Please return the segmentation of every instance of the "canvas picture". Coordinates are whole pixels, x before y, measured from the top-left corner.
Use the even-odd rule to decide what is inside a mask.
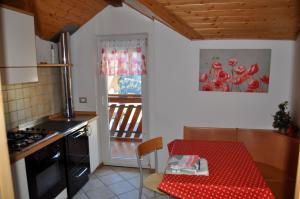
[[[232,92],[244,92],[267,93],[269,88],[270,65],[271,57],[271,49],[200,49],[200,64],[199,87],[199,91],[209,91]]]

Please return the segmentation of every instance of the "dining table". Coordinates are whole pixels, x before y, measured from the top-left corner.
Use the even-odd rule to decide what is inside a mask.
[[[255,163],[243,143],[238,142],[220,141],[190,140],[174,140],[168,144],[169,155],[199,155],[200,158],[205,158],[208,163],[209,176],[177,174],[164,174],[162,182],[159,185],[158,189],[167,194],[176,198],[189,199],[273,199],[275,198],[272,192],[266,183]]]

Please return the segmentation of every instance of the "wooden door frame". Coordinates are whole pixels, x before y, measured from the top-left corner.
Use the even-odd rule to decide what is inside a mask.
[[[295,192],[294,199],[300,199],[300,146],[299,148],[299,152],[298,161],[297,174],[296,181]]]
[[[108,114],[109,116],[108,109],[108,98],[107,83],[107,79],[105,75],[101,75],[99,74],[97,78],[97,87],[96,85],[97,90],[96,94],[97,98],[97,111],[98,115],[101,115],[99,130],[100,131],[101,149],[102,162],[106,165],[118,166],[131,167],[138,167],[136,159],[125,159],[111,158],[110,150],[110,146],[109,127]],[[147,124],[149,120],[148,115],[148,108],[148,79],[144,76],[142,76],[142,110],[143,118],[142,122],[143,130],[143,140],[149,138],[148,131],[148,124]],[[137,33],[135,34],[130,34],[108,35],[97,35],[97,52],[100,52],[101,46],[99,41],[106,39],[113,39],[118,40],[127,39],[148,38],[148,33]],[[149,157],[145,157],[142,167],[148,168],[150,163]],[[97,53],[97,63],[96,70],[99,70],[99,66],[101,58],[101,54]],[[149,50],[147,45],[146,54],[146,60],[148,60],[148,50]]]
[[[0,177],[1,175],[0,182],[0,198],[7,199],[5,198],[14,199],[14,195],[12,179],[10,163],[8,148],[7,141],[6,131],[4,113],[3,108],[3,104],[2,87],[0,82],[0,160],[1,164],[0,169]]]

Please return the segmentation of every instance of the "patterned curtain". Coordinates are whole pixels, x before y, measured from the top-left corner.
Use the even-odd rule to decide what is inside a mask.
[[[146,59],[145,55],[146,47],[146,39],[137,39],[133,40],[101,40],[101,74],[108,75],[142,75],[146,74]]]

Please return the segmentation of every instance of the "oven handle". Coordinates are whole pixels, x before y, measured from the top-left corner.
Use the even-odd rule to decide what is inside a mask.
[[[59,161],[59,160],[61,156],[61,152],[59,151],[57,151],[57,153],[51,157],[48,158],[43,160],[39,163],[39,167],[40,169],[45,168],[47,168],[51,165]]]
[[[85,129],[84,131],[81,131],[73,135],[72,134],[73,139],[76,139],[85,134],[86,134],[86,133]]]
[[[61,154],[62,153],[58,152],[53,156],[52,156],[51,160],[56,160],[60,158]]]
[[[89,169],[86,167],[84,168],[83,169],[79,174],[75,175],[74,176],[74,177],[79,178]]]

